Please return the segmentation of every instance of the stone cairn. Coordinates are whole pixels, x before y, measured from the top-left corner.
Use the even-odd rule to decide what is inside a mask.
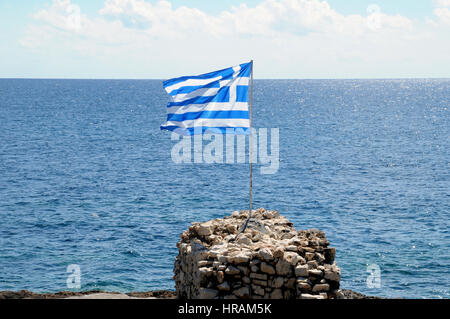
[[[315,229],[297,231],[289,220],[275,211],[269,211],[261,208],[253,212],[248,228],[236,238],[239,229],[248,217],[248,211],[233,212],[231,216],[202,223],[193,223],[181,236],[181,240],[177,245],[179,252],[174,265],[174,279],[178,298],[191,299],[312,299],[343,298],[343,294],[339,289],[341,272],[335,262],[335,248],[331,248],[323,232]]]

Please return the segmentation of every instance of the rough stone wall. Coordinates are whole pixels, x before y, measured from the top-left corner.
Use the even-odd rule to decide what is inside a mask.
[[[262,208],[255,211],[247,229],[236,238],[236,234],[248,216],[248,211],[233,212],[231,216],[202,223],[194,223],[181,236],[181,240],[177,245],[179,252],[174,265],[175,280],[177,297],[189,299],[236,299],[240,298],[249,299],[295,299],[314,299],[343,298],[342,293],[339,289],[341,271],[334,261],[335,249],[329,247],[329,243],[323,232],[315,229],[297,231],[291,222],[276,211],[268,211]]]

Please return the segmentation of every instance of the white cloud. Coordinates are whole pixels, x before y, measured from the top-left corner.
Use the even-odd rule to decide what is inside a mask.
[[[438,7],[450,7],[450,0],[435,0],[435,5]]]
[[[372,18],[356,15],[344,16],[332,9],[327,2],[314,0],[266,0],[252,8],[244,4],[221,13],[217,16],[211,16],[195,8],[181,7],[174,10],[169,2],[163,0],[154,5],[141,0],[106,0],[104,8],[99,12],[105,16],[113,16],[123,20],[132,17],[141,20],[143,19],[152,24],[148,31],[152,34],[162,34],[166,35],[183,34],[188,30],[205,32],[212,35],[228,36],[233,34],[274,36],[284,32],[298,33],[305,32],[335,32],[339,34],[360,34],[368,29],[368,21]],[[404,28],[409,29],[413,26],[410,20],[401,16],[389,16],[380,12],[378,14],[380,27],[391,28]]]
[[[440,22],[446,25],[450,25],[450,9],[448,8],[437,8],[432,12],[435,14],[439,21]]]
[[[407,63],[419,63],[428,57],[423,47],[428,44],[428,48],[443,44],[439,34],[418,27],[409,19],[400,15],[387,15],[378,8],[368,8],[367,15],[343,15],[332,8],[326,1],[310,0],[266,0],[253,7],[242,4],[215,15],[208,14],[196,8],[182,7],[174,8],[169,1],[161,0],[154,4],[141,0],[106,0],[97,17],[90,18],[80,12],[74,13],[75,6],[68,0],[54,0],[53,5],[35,14],[36,23],[30,26],[26,35],[22,40],[23,45],[43,51],[64,52],[72,56],[83,56],[94,65],[114,70],[123,77],[167,77],[178,74],[181,66],[184,72],[200,72],[211,67],[220,67],[254,58],[264,77],[371,77],[381,73],[387,76],[414,76],[415,72]],[[444,22],[447,12],[442,8],[436,8],[441,10],[436,15]],[[447,61],[447,57],[435,57]]]
[[[434,27],[445,26],[450,26],[450,0],[435,0],[434,2],[435,8],[433,11],[434,16],[438,19],[427,19],[427,23],[432,26]]]
[[[35,19],[45,22],[57,28],[64,30],[73,31],[77,31],[81,27],[82,19],[87,20],[86,16],[82,16],[80,11],[80,7],[76,5],[71,4],[70,0],[54,0],[53,5],[48,9],[44,9],[36,13],[34,16]]]

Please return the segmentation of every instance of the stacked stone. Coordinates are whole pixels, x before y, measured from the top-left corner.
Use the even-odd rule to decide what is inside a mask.
[[[251,221],[248,228],[236,238],[238,231],[248,216],[248,211],[233,212],[231,216],[202,223],[194,223],[181,236],[181,240],[177,245],[179,252],[174,265],[175,280],[177,297],[189,299],[242,299],[315,299],[342,298],[343,294],[339,289],[341,272],[334,261],[335,249],[329,247],[329,243],[323,232],[315,229],[297,231],[291,222],[276,211],[269,211],[261,208],[253,212]]]

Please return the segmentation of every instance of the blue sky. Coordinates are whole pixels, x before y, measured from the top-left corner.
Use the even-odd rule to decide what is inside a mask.
[[[386,78],[409,77],[448,77],[450,73],[450,0],[381,0],[377,1],[355,0],[229,0],[225,1],[185,0],[162,1],[158,0],[33,0],[0,0],[0,77],[75,78],[165,78],[181,74],[200,73],[251,59],[255,59],[255,76],[261,78]],[[79,8],[80,16],[74,8]]]

